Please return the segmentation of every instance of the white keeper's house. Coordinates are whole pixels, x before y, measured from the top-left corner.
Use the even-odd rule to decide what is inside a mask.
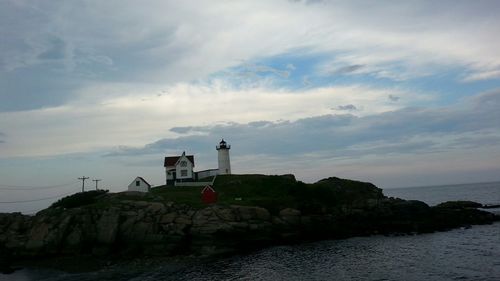
[[[194,160],[194,155],[187,155],[184,151],[181,156],[177,156],[165,157],[164,164],[165,169],[166,173],[166,185],[172,185],[176,182],[194,181],[195,175],[193,169],[195,165]]]

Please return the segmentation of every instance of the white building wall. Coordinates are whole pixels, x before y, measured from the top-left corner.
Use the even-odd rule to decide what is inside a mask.
[[[143,181],[139,178],[136,178],[128,187],[128,191],[148,192],[149,192],[149,186]]]
[[[222,149],[218,149],[218,166],[219,174],[222,175],[227,174],[231,174],[230,160],[229,155],[229,149],[225,149],[221,148]]]
[[[182,156],[181,159],[180,157],[176,166],[176,179],[192,179],[194,178],[193,171],[193,165],[186,156]],[[180,163],[183,161],[185,161],[187,162],[185,167],[182,167]],[[187,171],[185,176],[183,176],[182,171],[185,170]]]
[[[206,170],[197,172],[197,178],[200,179],[201,179],[209,177],[216,176],[218,174],[219,170],[217,169],[209,169],[211,170]]]

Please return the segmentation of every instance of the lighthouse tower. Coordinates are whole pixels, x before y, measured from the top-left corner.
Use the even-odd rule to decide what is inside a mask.
[[[220,175],[229,174],[231,174],[230,160],[229,153],[230,145],[227,145],[223,138],[217,147],[216,145],[216,149],[218,152],[218,170]]]

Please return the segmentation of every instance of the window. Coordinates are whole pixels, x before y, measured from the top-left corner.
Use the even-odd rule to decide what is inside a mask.
[[[181,170],[181,177],[187,177],[187,172],[189,171],[185,170]]]
[[[185,161],[181,161],[180,164],[181,167],[187,167],[187,162]]]
[[[140,181],[138,180],[135,182],[136,186],[140,186]]]

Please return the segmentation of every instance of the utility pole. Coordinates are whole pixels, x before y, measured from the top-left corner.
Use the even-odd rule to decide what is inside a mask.
[[[84,192],[84,184],[86,179],[89,179],[89,177],[87,177],[83,176],[83,177],[77,179],[82,180],[82,192]]]
[[[95,187],[97,191],[98,189],[98,182],[103,180],[99,179],[94,179],[91,181],[94,181],[96,186]]]

